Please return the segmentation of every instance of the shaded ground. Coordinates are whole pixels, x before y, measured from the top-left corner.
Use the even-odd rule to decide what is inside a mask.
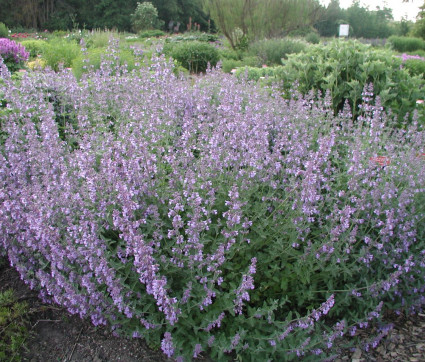
[[[36,292],[32,291],[23,283],[15,270],[7,266],[0,267],[0,291],[12,288],[19,301],[26,301],[30,307],[29,320],[30,336],[27,341],[27,350],[23,350],[22,361],[39,362],[61,361],[66,362],[86,362],[123,361],[127,362],[152,361],[164,362],[168,360],[162,352],[149,349],[143,341],[139,339],[116,338],[105,328],[94,327],[90,322],[69,314],[62,308],[44,304],[38,299]]]
[[[37,297],[37,293],[33,292],[21,281],[17,272],[8,266],[0,264],[0,292],[12,288],[20,301],[26,301],[30,307],[29,322],[30,336],[27,341],[27,349],[22,352],[22,361],[39,362],[59,361],[64,362],[109,362],[122,361],[126,362],[151,361],[165,362],[171,360],[166,358],[161,351],[152,351],[141,339],[132,339],[116,338],[105,328],[96,328],[90,322],[82,320],[77,316],[69,315],[64,309],[41,303]],[[425,362],[425,314],[407,317],[392,314],[387,317],[387,322],[393,322],[395,327],[380,344],[377,349],[367,352],[357,349],[353,351],[345,350],[335,361],[372,362],[394,361]],[[372,330],[361,331],[366,340]]]

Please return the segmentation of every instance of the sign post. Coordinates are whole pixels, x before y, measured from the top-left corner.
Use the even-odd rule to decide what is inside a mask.
[[[339,32],[339,36],[342,37],[348,37],[349,33],[349,24],[340,24]]]

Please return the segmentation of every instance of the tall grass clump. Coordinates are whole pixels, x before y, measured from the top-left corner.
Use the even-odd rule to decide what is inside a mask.
[[[88,48],[106,48],[108,45],[110,40],[113,39],[117,39],[119,38],[119,34],[117,31],[109,30],[94,29],[86,33],[85,39],[85,43]]]
[[[411,52],[419,50],[425,50],[425,42],[423,39],[415,37],[394,36],[390,36],[387,41],[390,45],[393,50],[403,53],[404,52]]]
[[[9,35],[9,30],[7,26],[2,22],[0,22],[0,38],[8,38],[10,34]]]
[[[73,60],[77,58],[80,54],[80,46],[76,42],[63,39],[59,38],[54,38],[43,46],[42,51],[42,57],[45,61],[47,66],[51,67],[53,70],[58,71],[60,67],[66,68],[71,67]]]
[[[295,39],[287,38],[279,38],[277,39],[270,39],[258,41],[250,45],[249,52],[262,60],[262,64],[271,65],[278,65],[282,64],[282,59],[286,59],[289,54],[294,54],[299,53],[303,51],[307,48],[307,43],[303,41]]]
[[[72,70],[78,81],[84,73],[100,70],[104,59],[108,58],[106,54],[111,51],[111,47],[95,48],[97,47],[86,48],[86,44],[82,43],[82,50],[77,58],[75,58],[72,63]],[[125,68],[127,72],[135,69],[138,62],[136,54],[142,55],[144,53],[138,46],[119,46],[120,43],[118,39],[114,38],[110,38],[108,43],[117,45],[114,48],[114,56],[110,60],[110,66]]]
[[[162,58],[152,60],[151,66],[131,71],[111,66],[116,53],[110,49],[99,70],[86,72],[78,83],[70,71],[27,73],[17,84],[6,74],[0,88],[7,110],[1,130],[7,135],[0,148],[0,254],[6,255],[28,285],[39,291],[41,299],[64,306],[72,313],[90,318],[95,325],[107,324],[116,333],[145,338],[150,346],[160,348],[169,357],[188,360],[205,353],[215,360],[294,360],[302,356],[307,360],[330,357],[338,353],[336,341],[343,336],[354,337],[369,324],[379,321],[384,311],[417,312],[424,308],[425,244],[425,133],[415,123],[403,130],[393,129],[390,118],[368,88],[364,89],[361,113],[354,124],[348,107],[334,117],[329,97],[295,94],[287,101],[273,91],[211,69],[204,76],[187,79],[175,76],[171,64]],[[362,347],[374,348],[393,326],[378,322],[375,334]]]

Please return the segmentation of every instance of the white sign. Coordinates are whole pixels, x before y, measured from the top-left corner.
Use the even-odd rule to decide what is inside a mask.
[[[349,25],[347,24],[340,24],[339,32],[339,36],[342,37],[348,37],[349,33]]]

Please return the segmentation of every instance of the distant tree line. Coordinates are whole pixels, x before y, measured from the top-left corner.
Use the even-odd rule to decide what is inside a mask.
[[[386,38],[395,33],[399,35],[404,35],[401,23],[394,24],[393,19],[392,9],[386,7],[382,8],[370,9],[365,8],[360,5],[359,1],[354,1],[352,5],[347,9],[341,8],[338,0],[331,0],[328,6],[322,8],[321,16],[315,27],[321,36],[338,36],[339,24],[350,24],[350,36],[366,38]],[[404,32],[407,33],[409,29],[404,19]]]
[[[138,1],[143,3],[143,0],[0,0],[0,21],[12,28],[22,27],[27,29],[50,30],[69,30],[76,27],[90,29],[101,28],[116,29],[122,31],[132,31],[131,17],[137,6]],[[164,25],[164,30],[168,30],[168,25],[180,23],[179,31],[185,31],[188,24],[200,24],[202,30],[208,30],[208,18],[202,7],[202,0],[149,0],[158,10],[158,18],[162,20]]]
[[[337,36],[340,24],[350,24],[350,36],[368,38],[385,38],[391,35],[405,35],[412,29],[412,23],[405,20],[394,22],[392,10],[388,7],[372,9],[362,7],[357,0],[347,9],[342,9],[338,0],[331,0],[328,6],[322,6],[318,0],[149,0],[157,10],[162,30],[185,31],[195,23],[201,31],[214,30],[214,23],[232,43],[238,35],[253,40],[260,38],[281,36],[290,33],[316,31],[322,36]],[[89,29],[100,28],[116,29],[122,31],[133,31],[131,17],[137,6],[138,0],[0,0],[0,21],[13,29],[19,28],[45,30],[69,30],[76,27]],[[424,23],[424,9],[418,18]],[[423,24],[419,33],[425,33]]]

